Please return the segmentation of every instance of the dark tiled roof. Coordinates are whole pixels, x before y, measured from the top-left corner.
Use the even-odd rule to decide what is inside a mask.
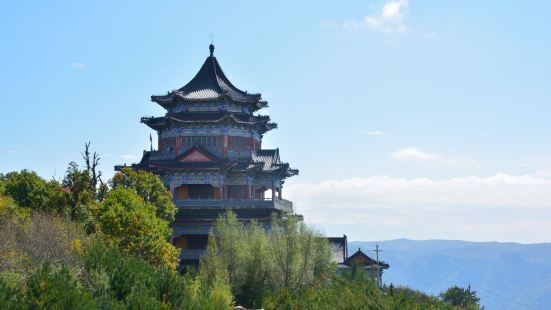
[[[289,164],[281,162],[278,149],[272,150],[260,150],[249,160],[238,160],[222,159],[208,153],[212,158],[213,162],[180,162],[173,158],[169,158],[160,160],[152,160],[151,152],[144,152],[141,162],[130,167],[137,169],[144,169],[149,171],[168,170],[232,170],[238,172],[243,172],[253,170],[260,172],[271,173],[275,173],[281,175],[285,178],[298,174],[298,170],[289,168]],[[203,150],[201,146],[196,146],[191,150],[199,149]],[[116,169],[121,170],[125,166],[117,166]],[[186,154],[182,154],[177,157],[181,158]],[[204,152],[209,152],[205,150]]]
[[[261,94],[250,94],[235,87],[225,75],[216,58],[211,53],[202,66],[199,71],[191,81],[184,86],[163,96],[152,96],[152,100],[162,105],[171,102],[175,99],[190,101],[209,101],[219,99],[224,97],[228,97],[235,101],[251,103],[256,103],[261,107],[265,106],[265,102],[261,101]]]
[[[344,261],[343,264],[348,266],[352,266],[355,262],[360,261],[362,261],[361,265],[368,266],[373,265],[377,265],[377,261],[373,259],[364,253],[359,249],[358,250],[358,251],[353,254]],[[380,268],[387,269],[389,268],[389,264],[388,264],[383,261],[379,261],[379,264]]]
[[[298,170],[294,169],[291,169],[288,163],[282,163],[279,154],[279,149],[274,149],[272,150],[259,150],[253,157],[253,162],[259,163],[263,164],[262,171],[270,172],[277,171],[284,172],[287,178],[298,174]]]
[[[256,155],[253,156],[253,162],[260,163],[263,165],[262,168],[263,171],[271,171],[279,169],[281,163],[278,149],[275,149],[271,150],[261,150],[257,151]]]
[[[153,129],[158,130],[164,128],[169,125],[171,121],[178,123],[216,123],[224,121],[230,121],[239,124],[258,126],[256,127],[262,134],[272,129],[277,128],[277,124],[268,122],[270,121],[269,116],[258,116],[240,113],[222,112],[183,112],[161,117],[143,117],[141,121]]]
[[[242,113],[220,112],[181,112],[170,115],[174,118],[183,121],[187,122],[204,121],[219,121],[223,119],[228,117],[232,117],[236,120],[242,122],[259,123],[268,122],[271,118],[268,116],[258,116],[247,114]]]

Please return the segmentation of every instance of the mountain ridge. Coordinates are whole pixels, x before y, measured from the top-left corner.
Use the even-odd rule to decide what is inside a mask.
[[[384,272],[384,282],[388,284],[405,285],[435,295],[453,285],[470,286],[477,291],[482,303],[488,310],[499,309],[549,309],[551,305],[551,243],[538,243],[526,244],[511,242],[478,242],[458,240],[431,239],[426,240],[399,239],[376,241],[349,241],[349,253],[355,252],[355,248],[359,248],[369,255],[377,243],[383,251],[380,255],[380,259],[390,264],[390,269]]]

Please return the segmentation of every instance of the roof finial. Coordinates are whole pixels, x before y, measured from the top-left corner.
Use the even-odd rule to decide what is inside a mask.
[[[214,51],[214,45],[211,43],[209,46],[210,55],[212,58]]]

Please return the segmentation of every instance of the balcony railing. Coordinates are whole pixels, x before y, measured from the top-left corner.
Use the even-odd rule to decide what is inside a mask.
[[[182,249],[180,255],[180,260],[197,260],[201,258],[204,254],[207,251],[204,249]]]
[[[292,206],[293,206],[292,202],[287,200],[275,198],[276,199],[266,198],[264,199],[175,199],[174,202],[178,208],[187,209],[195,209],[199,208],[210,209],[225,209],[229,208],[233,209],[246,208],[258,208],[260,209],[273,208],[287,212],[293,212]]]

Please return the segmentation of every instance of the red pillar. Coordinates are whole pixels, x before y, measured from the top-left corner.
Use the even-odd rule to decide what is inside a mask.
[[[227,158],[228,140],[227,132],[224,136],[224,147],[223,152],[224,158]]]
[[[180,136],[178,136],[174,139],[176,139],[175,142],[176,156],[179,155],[180,149]]]

